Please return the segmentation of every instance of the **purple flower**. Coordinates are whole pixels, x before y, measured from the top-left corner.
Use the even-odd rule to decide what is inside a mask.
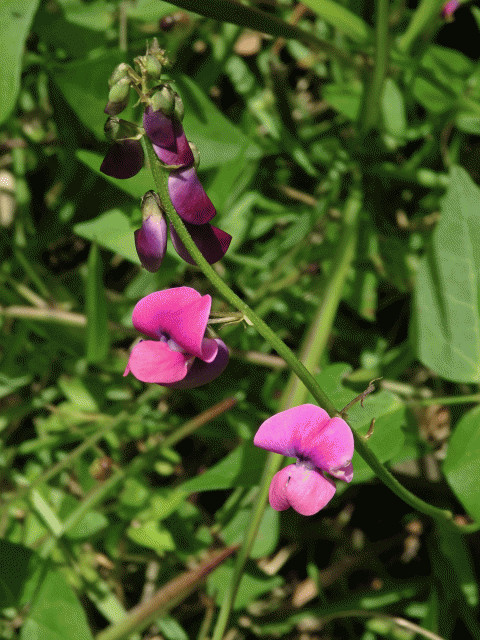
[[[140,300],[134,308],[132,318],[134,327],[150,339],[139,342],[132,350],[124,375],[131,373],[138,379],[144,382],[155,383],[165,386],[184,389],[196,387],[211,381],[221,374],[227,365],[229,356],[227,346],[219,339],[204,338],[211,306],[211,299],[209,295],[202,296],[194,289],[187,287],[179,287],[153,293]]]
[[[128,139],[124,139],[112,143],[100,167],[100,171],[109,176],[120,179],[126,179],[132,177],[138,173],[142,167],[144,162],[144,155],[142,146],[140,140]]]
[[[225,255],[233,236],[210,224],[196,225],[185,222],[184,223],[193,240],[209,264],[212,264],[220,260]],[[190,264],[196,265],[196,263],[187,250],[170,222],[170,232],[172,241],[177,254],[184,260]]]
[[[269,496],[270,505],[276,510],[281,511],[291,506],[301,515],[313,515],[323,508],[332,498],[336,490],[334,481],[324,476],[326,472],[339,479],[349,482],[353,479],[353,468],[351,462],[354,451],[354,443],[352,431],[346,422],[338,417],[330,418],[326,411],[312,404],[305,404],[279,413],[266,420],[259,428],[254,439],[254,444],[264,449],[290,457],[298,458],[296,463],[289,465],[276,473],[270,485]]]
[[[144,113],[143,120],[144,127],[146,134],[152,142],[157,157],[165,164],[187,166],[193,164],[194,160],[193,154],[187,140],[181,123],[173,115],[171,119],[161,111],[153,111],[152,107],[147,107]]]
[[[136,251],[144,268],[153,273],[159,270],[165,254],[167,245],[167,225],[163,216],[154,216],[152,215],[143,222],[141,229],[134,231]]]
[[[196,225],[203,225],[211,220],[216,214],[215,208],[207,195],[200,182],[196,173],[195,168],[192,166],[185,168],[170,172],[168,179],[168,188],[170,197],[175,209],[179,215],[185,222]]]

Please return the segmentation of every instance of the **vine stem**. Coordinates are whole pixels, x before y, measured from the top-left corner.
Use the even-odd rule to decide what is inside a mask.
[[[439,15],[445,0],[421,0],[420,4],[418,5],[406,30],[398,40],[398,48],[403,53],[408,54],[413,43],[420,34],[423,29],[437,16]]]
[[[158,194],[168,217],[184,245],[204,274],[223,297],[233,306],[243,313],[257,330],[284,359],[318,404],[325,409],[330,416],[338,414],[336,407],[319,385],[308,369],[258,315],[240,298],[234,293],[205,259],[193,241],[171,201],[168,190],[168,168],[164,168],[157,159],[151,142],[146,136],[142,138]],[[243,571],[244,566],[255,538],[268,497],[268,490],[271,479],[280,467],[283,457],[277,454],[270,454],[267,459],[259,491],[245,539],[239,552],[233,576],[223,602],[212,640],[221,640],[226,627]],[[357,451],[382,481],[397,495],[408,504],[424,514],[443,521],[453,527],[459,532],[468,533],[478,530],[480,526],[475,523],[467,525],[456,525],[450,511],[435,507],[418,498],[399,483],[381,462],[367,444],[365,440],[353,430]],[[317,350],[323,349],[322,341],[326,339],[326,328],[331,326],[335,313],[335,306],[332,301],[316,319],[324,318],[321,333],[317,328],[309,333],[302,355],[310,366],[309,356]],[[344,220],[350,222],[351,240],[355,237],[353,223],[358,215],[361,205],[361,191],[355,187],[346,203]],[[295,406],[303,402],[298,398],[304,397],[305,390],[300,391],[299,382],[290,382],[284,393],[284,407]],[[332,266],[331,278],[344,278],[346,271],[341,277],[340,257]],[[330,290],[335,290],[338,297],[342,294],[337,280],[337,286],[331,286]],[[346,245],[353,254],[355,243],[351,248],[345,239]]]
[[[365,97],[362,107],[362,115],[360,119],[360,131],[362,139],[369,131],[377,125],[379,117],[385,76],[388,64],[389,54],[389,0],[376,0],[375,39],[375,62],[371,80],[365,92]]]
[[[142,140],[146,150],[157,191],[163,206],[170,220],[182,242],[204,274],[229,303],[243,313],[257,330],[287,363],[290,367],[304,382],[308,381],[308,388],[315,391],[315,397],[322,407],[330,414],[337,413],[334,405],[318,384],[312,375],[285,344],[255,312],[239,297],[229,287],[206,260],[196,246],[171,201],[168,190],[168,170],[161,166],[155,154],[152,144],[145,135]]]
[[[302,363],[311,371],[315,371],[324,352],[343,291],[343,286],[354,256],[357,239],[357,223],[362,201],[360,193],[355,189],[347,201],[344,212],[342,231],[342,242],[331,266],[322,301],[318,308],[302,341],[299,357]],[[223,600],[212,638],[212,640],[222,640],[228,621],[242,577],[245,564],[249,557],[267,504],[270,484],[274,475],[281,467],[284,456],[269,452],[261,480],[259,489],[245,536],[236,560],[234,571]],[[308,390],[299,377],[292,372],[279,403],[279,412],[306,402]]]

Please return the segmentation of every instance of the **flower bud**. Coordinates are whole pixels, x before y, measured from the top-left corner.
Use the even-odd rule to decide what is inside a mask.
[[[146,72],[151,78],[158,79],[160,78],[162,71],[162,66],[157,58],[151,55],[147,55],[144,60]]]
[[[108,115],[115,116],[122,112],[127,107],[129,99],[130,80],[128,77],[124,77],[111,87],[109,94],[108,102],[104,110]]]
[[[178,94],[175,93],[175,98],[174,113],[176,118],[181,122],[183,121],[185,111],[183,102],[181,98]]]
[[[141,263],[144,268],[153,273],[159,270],[165,254],[167,242],[167,225],[158,195],[153,191],[148,191],[142,198],[141,206],[143,222],[141,229],[134,231],[136,249]]]
[[[126,77],[123,77],[110,88],[109,94],[108,98],[110,102],[123,102],[127,98],[129,94],[130,84],[130,79]]]
[[[175,99],[175,94],[171,88],[167,85],[163,85],[158,91],[154,93],[150,99],[150,103],[152,108],[154,112],[161,111],[165,116],[170,116],[174,113]]]
[[[128,76],[128,71],[131,67],[125,63],[120,63],[114,70],[111,75],[108,82],[110,88],[122,79]]]
[[[139,134],[139,127],[133,123],[119,118],[115,116],[110,116],[107,120],[104,126],[104,131],[107,139],[113,142],[115,141],[136,138]]]

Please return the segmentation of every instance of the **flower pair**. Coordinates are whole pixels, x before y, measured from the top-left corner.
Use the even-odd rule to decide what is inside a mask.
[[[202,296],[194,289],[187,287],[179,287],[152,293],[139,301],[133,311],[132,320],[135,328],[150,339],[140,341],[133,347],[124,375],[131,373],[140,381],[181,389],[193,388],[207,383],[219,376],[228,364],[229,351],[221,339],[204,338],[211,306],[211,299],[209,295]]]
[[[275,474],[270,485],[269,500],[273,509],[280,511],[292,507],[301,515],[313,515],[323,508],[332,498],[336,490],[335,483],[325,473],[349,483],[353,477],[353,468],[351,462],[354,450],[353,434],[347,423],[339,417],[330,418],[327,412],[321,408],[311,404],[305,404],[279,413],[266,420],[259,428],[254,439],[254,444],[263,449],[298,459]]]

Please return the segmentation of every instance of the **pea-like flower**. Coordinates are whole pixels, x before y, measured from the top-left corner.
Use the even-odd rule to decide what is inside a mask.
[[[140,341],[132,350],[124,375],[131,373],[140,381],[181,389],[193,388],[207,383],[219,376],[228,364],[229,354],[228,349],[221,339],[204,338],[211,306],[211,299],[209,295],[202,296],[195,290],[189,287],[179,287],[152,293],[139,301],[134,308],[132,318],[134,327],[150,339]]]
[[[346,422],[338,417],[330,418],[327,412],[320,407],[310,404],[305,404],[279,413],[266,420],[257,431],[254,440],[255,445],[269,451],[296,458],[296,463],[289,465],[276,473],[270,485],[269,500],[273,509],[280,511],[285,510],[291,506],[301,515],[312,515],[324,508],[334,495],[336,488],[333,480],[325,476],[325,472],[338,479],[350,482],[354,476],[351,461],[354,451],[354,443],[352,431]]]
[[[193,154],[184,132],[181,122],[173,115],[170,117],[166,115],[160,110],[154,111],[149,105],[144,112],[143,121],[145,132],[148,137],[151,141],[155,152],[158,158],[166,165],[176,165],[187,166],[193,164],[194,160]]]

